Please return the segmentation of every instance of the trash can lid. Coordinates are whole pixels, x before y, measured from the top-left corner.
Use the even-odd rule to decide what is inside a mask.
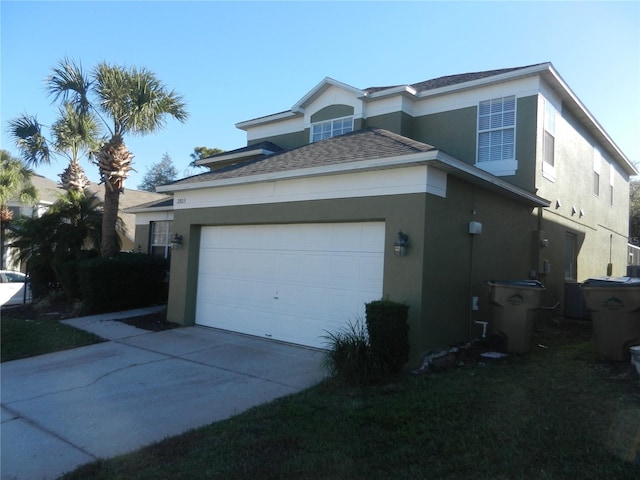
[[[583,282],[583,285],[589,286],[602,287],[612,287],[610,286],[621,287],[627,286],[632,287],[640,287],[640,278],[630,277],[601,277],[597,278],[590,278]]]
[[[525,287],[544,288],[543,284],[536,280],[492,280],[487,282],[490,286],[493,285],[510,286],[521,287]]]

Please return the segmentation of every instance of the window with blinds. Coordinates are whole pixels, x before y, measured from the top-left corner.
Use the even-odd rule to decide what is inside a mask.
[[[516,107],[515,95],[480,102],[478,110],[478,143],[477,162],[515,161],[515,129]]]

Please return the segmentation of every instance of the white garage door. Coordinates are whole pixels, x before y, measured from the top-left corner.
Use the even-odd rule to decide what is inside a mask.
[[[384,241],[385,225],[381,221],[364,223],[272,225],[210,227],[202,228],[198,281],[196,316],[197,324],[300,344],[318,347],[326,347],[325,335],[342,329],[349,320],[364,319],[364,303],[382,298]]]

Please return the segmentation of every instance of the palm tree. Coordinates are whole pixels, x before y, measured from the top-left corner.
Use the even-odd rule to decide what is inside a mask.
[[[49,284],[57,281],[63,288],[70,299],[74,297],[69,293],[73,290],[64,274],[64,266],[67,262],[83,258],[93,251],[95,256],[100,243],[102,216],[101,202],[95,194],[84,191],[71,190],[62,195],[41,217],[24,217],[17,221],[8,236],[12,239],[12,245],[19,250],[18,257],[20,261],[28,263],[34,289],[34,296],[45,296],[49,291]]]
[[[48,90],[55,100],[60,99],[71,104],[80,116],[93,111],[104,123],[109,132],[110,137],[95,153],[95,162],[98,166],[101,180],[105,185],[104,212],[102,224],[102,238],[101,253],[103,257],[110,257],[118,253],[116,227],[120,193],[124,192],[124,183],[132,168],[133,155],[124,142],[125,134],[142,135],[154,133],[164,126],[167,115],[183,123],[188,117],[182,97],[164,86],[148,69],[128,68],[101,63],[94,69],[90,78],[85,75],[80,65],[65,58],[54,68],[53,73],[47,80]],[[95,96],[95,101],[91,101],[90,95]]]
[[[5,150],[0,150],[0,269],[5,269],[5,230],[14,216],[8,206],[8,202],[13,199],[17,199],[22,203],[35,203],[37,200],[37,192],[30,180],[32,172],[19,160],[11,156],[9,152]]]
[[[80,113],[75,110],[72,105],[67,103],[61,106],[58,120],[51,126],[52,140],[48,140],[43,133],[43,127],[34,116],[25,114],[9,121],[9,131],[27,164],[36,167],[40,165],[51,163],[52,155],[57,154],[66,157],[70,163],[60,176],[62,188],[68,191],[82,191],[90,183],[79,162],[82,155],[87,155],[90,159],[93,150],[97,148],[99,131],[98,123],[90,112]]]
[[[56,151],[65,152],[69,160],[69,164],[60,176],[62,188],[68,191],[82,192],[89,185],[89,180],[79,162],[81,155],[86,154],[91,159],[94,151],[99,147],[99,126],[95,117],[88,112],[82,114],[77,112],[70,103],[65,103],[60,110],[60,117],[51,127],[55,142]]]

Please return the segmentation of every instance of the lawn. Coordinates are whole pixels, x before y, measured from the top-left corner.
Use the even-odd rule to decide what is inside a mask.
[[[59,321],[63,314],[51,312],[46,313],[29,305],[24,307],[3,308],[1,313],[0,328],[1,349],[0,358],[2,362],[74,348],[105,341],[100,337],[64,324]]]
[[[168,439],[128,455],[88,464],[63,478],[68,479],[391,479],[505,479],[600,479],[640,479],[640,382],[628,364],[608,364],[597,362],[589,335],[549,335],[544,331],[536,333],[534,352],[496,363],[471,363],[439,373],[416,376],[406,374],[385,385],[358,389],[341,387],[329,381],[302,392],[253,409],[236,417]]]

